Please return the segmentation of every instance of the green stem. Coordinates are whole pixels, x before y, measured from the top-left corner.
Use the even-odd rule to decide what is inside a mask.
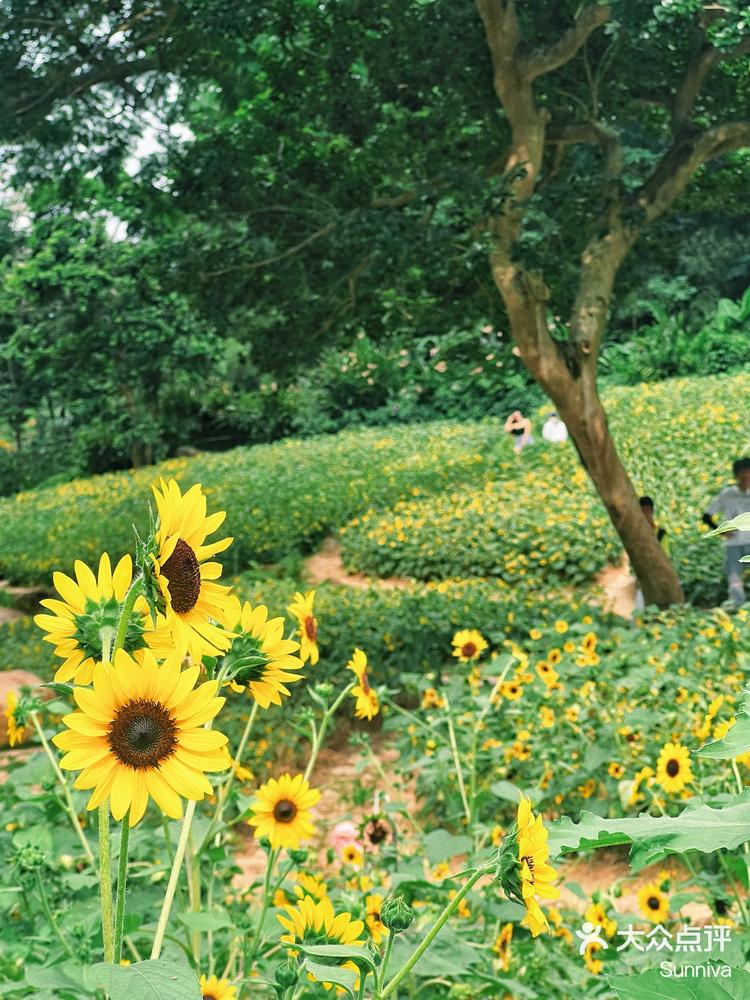
[[[110,828],[109,821],[109,801],[107,800],[99,806],[98,814],[99,822],[99,851],[100,893],[104,955],[104,961],[110,963],[114,962],[114,931],[112,885]]]
[[[254,702],[228,775],[220,790],[215,812],[201,846],[201,852],[205,849],[217,827],[221,825],[225,806],[236,775],[236,770],[240,764],[256,718],[258,709],[258,703]]]
[[[423,729],[427,732],[434,738],[436,734],[431,727],[418,717],[400,706],[395,702],[386,694],[382,694],[382,701],[402,716]]]
[[[368,973],[366,969],[360,967],[359,987],[357,1000],[364,1000],[365,994],[365,985]]]
[[[35,873],[37,887],[45,914],[49,922],[53,932],[68,956],[70,958],[77,962],[78,958],[68,942],[63,936],[57,924],[48,901],[40,871],[37,869]]]
[[[119,963],[122,957],[123,936],[124,931],[125,902],[127,887],[127,871],[130,828],[128,811],[123,818],[121,827],[120,848],[119,856],[115,918],[115,943],[114,962]]]
[[[390,960],[395,935],[392,931],[389,932],[384,955],[380,968],[378,978],[376,982],[376,991],[382,990],[385,980],[388,965]]]
[[[269,905],[271,896],[270,886],[274,868],[279,854],[279,850],[270,850],[268,856],[267,864],[264,883],[262,907],[258,923],[253,939],[245,971],[245,975],[250,975],[261,940],[262,928]]]
[[[143,579],[139,576],[133,582],[124,600],[115,637],[112,654],[118,650],[124,647],[127,630],[135,603],[137,599],[141,594],[142,588],[141,583]]]
[[[56,758],[44,734],[36,712],[32,712],[30,716],[36,732],[61,787],[65,803],[65,810],[77,835],[87,859],[91,865],[95,866],[95,856],[85,835],[73,803],[71,793],[66,780],[60,768]]]
[[[159,959],[175,893],[181,867],[183,862],[196,805],[196,800],[190,800],[187,805],[167,887],[155,934],[151,955],[152,960]]]
[[[381,992],[379,1000],[384,1000],[395,991],[398,986],[430,946],[442,928],[463,899],[478,880],[491,869],[483,867],[475,871],[475,872],[449,902],[426,935],[409,958]]]
[[[486,704],[478,718],[473,733],[470,765],[471,767],[469,783],[469,801],[472,815],[476,804],[477,760],[479,735],[483,727],[484,722],[494,701],[495,697],[506,678],[513,661],[509,659],[494,685],[487,700]]]
[[[467,796],[464,781],[460,757],[457,744],[450,705],[447,694],[443,694],[448,724],[449,739],[455,767],[457,780],[467,822],[467,826],[471,828],[472,815]]]
[[[200,859],[195,849],[193,834],[191,830],[186,851],[186,869],[190,910],[195,913],[199,913],[201,908]],[[191,935],[191,950],[196,968],[200,967],[201,951],[201,935],[199,930],[192,930]]]
[[[318,757],[329,724],[331,719],[345,698],[357,684],[357,680],[347,685],[335,701],[325,712],[321,721],[320,727],[313,740],[313,745],[311,749],[311,754],[304,775],[304,780],[308,781],[311,775]]]

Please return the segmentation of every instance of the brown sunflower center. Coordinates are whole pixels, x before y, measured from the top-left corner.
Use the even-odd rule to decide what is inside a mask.
[[[304,627],[307,638],[314,643],[317,638],[317,622],[313,616],[306,616],[304,623]]]
[[[667,763],[665,768],[667,773],[671,777],[675,777],[679,774],[680,768],[679,762],[675,759],[670,759]]]
[[[377,845],[384,841],[388,835],[389,831],[388,827],[381,820],[374,820],[367,829],[367,835],[369,840],[373,845]]]
[[[533,856],[523,856],[521,859],[522,863],[525,861],[528,867],[530,876],[530,881],[532,885],[535,884],[534,869],[534,860]]]
[[[295,803],[287,799],[282,799],[277,802],[273,811],[274,818],[277,822],[284,823],[291,823],[297,815],[298,810]]]
[[[462,646],[461,650],[462,656],[469,658],[473,657],[476,653],[476,647],[475,643],[471,642],[467,642]]]
[[[136,769],[153,768],[173,754],[177,744],[177,729],[175,721],[169,712],[161,703],[147,699],[137,699],[127,703],[118,710],[110,726],[108,740],[111,751],[121,763]]]
[[[655,896],[649,896],[647,903],[648,907],[653,910],[660,910],[660,900]]]
[[[192,548],[184,540],[179,539],[172,554],[162,565],[162,573],[168,580],[170,597],[174,611],[179,614],[185,614],[194,608],[200,595],[201,578],[198,560]]]

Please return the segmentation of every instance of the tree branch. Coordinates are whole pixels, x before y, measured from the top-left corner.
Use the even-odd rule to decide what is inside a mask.
[[[695,103],[705,79],[712,69],[719,63],[750,52],[750,35],[730,48],[723,50],[705,43],[705,35],[702,35],[702,42],[689,63],[682,81],[676,92],[671,105],[672,115],[672,128],[676,135],[691,119]]]
[[[750,145],[750,121],[736,121],[714,126],[697,135],[683,139],[672,146],[659,163],[650,177],[635,194],[634,201],[645,212],[645,222],[650,222],[666,211],[686,187],[696,170],[708,161],[724,154]]]
[[[569,62],[587,40],[591,33],[611,19],[613,10],[610,5],[594,4],[583,9],[571,27],[551,47],[537,50],[521,60],[521,72],[527,79],[532,80],[539,76],[550,72]]]

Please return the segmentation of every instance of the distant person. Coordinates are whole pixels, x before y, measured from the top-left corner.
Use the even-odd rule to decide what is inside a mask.
[[[643,515],[655,533],[658,541],[662,549],[669,558],[670,555],[670,545],[667,530],[656,523],[654,516],[655,507],[653,498],[647,495],[645,495],[639,498],[639,502]],[[635,610],[643,610],[645,607],[645,602],[642,591],[639,584],[636,590],[635,603]]]
[[[527,445],[533,443],[532,422],[522,414],[520,410],[515,410],[507,419],[504,427],[504,431],[510,434],[515,438],[514,451],[520,454]]]
[[[565,443],[568,439],[568,430],[565,424],[559,417],[557,413],[553,412],[547,419],[543,425],[542,434],[543,439],[552,443]]]
[[[734,461],[733,466],[735,485],[728,486],[715,497],[702,516],[702,520],[712,529],[717,527],[716,515],[721,514],[723,519],[730,520],[741,514],[750,513],[750,457],[743,457]],[[729,597],[737,608],[746,601],[743,580],[744,564],[740,561],[743,556],[750,555],[750,530],[728,532],[723,535],[725,547],[725,570],[728,581]]]

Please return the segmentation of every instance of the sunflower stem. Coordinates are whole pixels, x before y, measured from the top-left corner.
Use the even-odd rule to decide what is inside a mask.
[[[127,630],[135,603],[141,593],[142,587],[142,577],[138,576],[133,582],[124,600],[113,645],[112,655],[118,650],[124,647]]]
[[[258,703],[254,702],[241,738],[228,775],[219,792],[215,813],[201,846],[201,852],[205,849],[212,835],[221,824],[228,796],[235,778],[236,771],[240,764],[257,715]]]
[[[195,848],[193,832],[191,829],[186,850],[186,870],[190,910],[195,913],[200,913],[201,906],[200,858]],[[196,967],[200,967],[201,951],[201,934],[199,930],[192,930],[191,935],[191,950]]]
[[[109,801],[108,799],[99,806],[99,848],[100,892],[104,961],[110,963],[114,962],[114,935],[111,854],[110,827],[109,820]]]
[[[304,780],[308,781],[311,775],[324,740],[327,729],[331,719],[345,698],[357,684],[357,681],[353,681],[346,686],[334,702],[325,712],[322,718],[319,730],[314,738],[310,756],[304,775]]]
[[[268,857],[264,882],[262,906],[258,924],[255,932],[250,950],[249,955],[244,974],[250,975],[257,952],[260,945],[263,925],[270,901],[271,895],[270,886],[274,868],[279,854],[278,849],[270,849]]]
[[[69,958],[78,961],[77,957],[70,945],[64,937],[55,919],[50,907],[39,868],[35,873],[36,882],[43,909],[53,932]]]
[[[154,960],[160,957],[161,951],[179,876],[185,853],[197,802],[191,799],[187,805],[165,895],[156,930],[150,958]]]
[[[384,956],[380,968],[378,977],[376,979],[375,988],[376,996],[379,989],[382,990],[385,980],[388,965],[390,960],[395,934],[391,931],[388,936]]]
[[[395,991],[397,987],[428,949],[442,928],[477,881],[491,870],[491,866],[478,868],[446,906],[426,935],[409,958],[380,993],[379,1000],[384,1000]]]
[[[130,828],[129,819],[129,809],[123,818],[121,826],[120,849],[118,863],[118,873],[115,918],[115,945],[114,962],[119,963],[122,957],[122,953],[124,929],[125,902],[127,887],[127,872]]]
[[[93,867],[96,863],[94,854],[83,830],[72,800],[72,796],[65,777],[60,768],[55,755],[45,736],[36,712],[31,712],[30,717],[38,737],[59,782],[65,802],[65,809],[88,861]]]
[[[459,790],[464,809],[467,825],[470,829],[472,821],[472,811],[467,796],[455,733],[451,708],[447,694],[443,694],[448,724],[449,739],[454,762]]]

